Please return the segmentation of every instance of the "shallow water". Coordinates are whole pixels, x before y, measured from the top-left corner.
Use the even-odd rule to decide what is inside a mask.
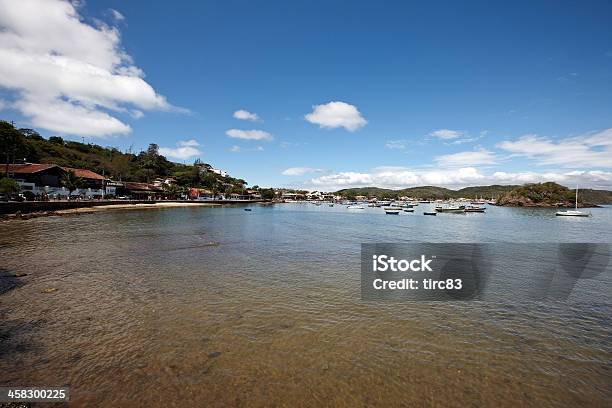
[[[612,242],[612,208],[593,209],[593,218],[556,218],[552,210],[490,207],[487,214],[422,216],[427,205],[416,206],[415,213],[388,217],[381,209],[349,210],[342,206],[288,204],[243,211],[242,207],[112,211],[68,217],[51,217],[0,224],[0,274],[27,273],[23,278],[0,278],[0,384],[20,386],[70,386],[73,406],[304,406],[323,405],[346,406],[605,406],[612,396],[612,324],[609,281],[584,282],[580,296],[564,302],[388,302],[360,300],[360,242]],[[54,293],[40,293],[47,288],[58,288]]]

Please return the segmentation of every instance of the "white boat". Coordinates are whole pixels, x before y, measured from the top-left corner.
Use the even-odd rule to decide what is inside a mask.
[[[347,206],[347,209],[356,209],[363,210],[364,208],[363,206],[355,205],[351,205]]]
[[[385,208],[385,213],[388,215],[399,215],[401,208]]]
[[[571,210],[561,211],[556,212],[556,216],[564,216],[583,217],[587,217],[592,216],[590,212],[586,213],[578,210],[578,184],[576,188],[575,201],[575,210]]]

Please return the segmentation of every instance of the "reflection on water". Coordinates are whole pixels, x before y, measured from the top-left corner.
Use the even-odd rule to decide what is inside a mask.
[[[270,207],[254,207],[251,213],[238,208],[193,208],[141,211],[112,211],[66,218],[45,218],[0,224],[0,363],[0,384],[71,386],[71,405],[78,406],[137,406],[307,406],[320,405],[365,406],[399,405],[480,406],[550,406],[605,405],[612,395],[610,383],[612,329],[609,282],[584,281],[579,297],[567,302],[506,302],[424,303],[360,301],[360,242],[612,242],[612,210],[595,209],[590,219],[557,219],[552,211],[493,208],[486,214],[422,216],[423,204],[413,215],[387,216],[377,208],[351,214],[339,206],[331,208],[298,204]],[[25,277],[5,277],[17,273],[28,273]],[[40,293],[49,288],[58,288],[54,293]]]

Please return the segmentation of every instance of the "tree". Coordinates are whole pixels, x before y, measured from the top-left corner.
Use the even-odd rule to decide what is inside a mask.
[[[163,187],[164,190],[167,195],[172,198],[175,199],[184,191],[183,188],[182,188],[175,184],[164,184]]]
[[[36,131],[32,129],[26,128],[20,128],[19,131],[26,139],[37,140],[44,140],[44,138]]]
[[[6,160],[6,165],[5,172],[8,177],[9,163],[14,162],[16,157],[24,158],[22,157],[27,154],[27,146],[25,138],[11,123],[4,121],[0,121],[0,153],[2,157],[2,160]]]
[[[13,179],[6,177],[0,179],[0,193],[6,194],[9,195],[17,193],[20,191],[20,187],[18,183]]]
[[[69,190],[69,197],[72,193],[72,192],[84,186],[84,182],[82,178],[78,177],[74,171],[69,171],[61,177],[61,185]]]
[[[271,200],[275,198],[275,193],[273,189],[271,188],[267,189],[263,189],[261,190],[261,194],[262,198],[267,200]]]
[[[64,144],[64,140],[61,137],[57,136],[53,136],[49,137],[49,142],[62,145]]]

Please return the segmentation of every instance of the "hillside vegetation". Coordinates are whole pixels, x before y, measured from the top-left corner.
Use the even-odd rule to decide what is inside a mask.
[[[575,191],[553,182],[547,182],[545,183],[539,183],[527,184],[513,189],[502,196],[498,201],[498,205],[513,206],[536,207],[573,207],[575,204]],[[605,195],[601,194],[601,191],[593,190],[584,190],[578,196],[578,207],[589,207],[599,203],[593,201],[599,194],[605,202]],[[608,200],[611,193],[609,191]]]
[[[468,187],[456,190],[432,186],[415,187],[398,190],[385,189],[374,187],[355,188],[339,190],[337,194],[349,199],[353,199],[357,196],[365,196],[369,198],[388,199],[396,199],[403,196],[430,200],[439,199],[478,198],[499,200],[506,205],[522,205],[526,206],[545,205],[549,202],[554,202],[550,205],[561,202],[566,203],[571,202],[573,207],[574,197],[574,191],[552,182],[537,184],[531,184],[523,186],[513,185],[496,185]],[[579,194],[579,203],[592,204],[612,204],[612,191],[587,189],[580,189]]]
[[[241,193],[247,184],[246,180],[230,177],[224,177],[211,172],[200,172],[201,167],[211,166],[197,161],[191,166],[172,162],[160,155],[156,144],[150,144],[147,150],[135,153],[130,150],[123,152],[114,147],[105,147],[95,144],[64,140],[56,135],[46,139],[33,129],[16,129],[10,122],[0,121],[0,162],[12,163],[25,161],[35,163],[53,163],[61,166],[87,169],[119,181],[151,182],[157,178],[174,177],[179,188],[196,187],[207,188],[216,193]],[[0,167],[0,177],[4,175]]]

